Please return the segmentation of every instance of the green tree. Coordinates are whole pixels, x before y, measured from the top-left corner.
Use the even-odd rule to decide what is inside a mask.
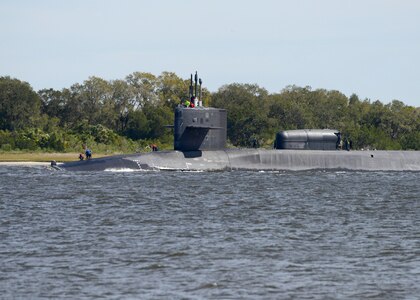
[[[74,128],[78,126],[81,121],[85,120],[87,122],[85,113],[81,105],[80,96],[80,89],[81,89],[79,84],[74,84],[68,89],[66,88],[61,91],[64,103],[64,107],[62,113],[60,124],[65,128]]]
[[[250,146],[256,138],[260,145],[265,143],[267,138],[266,134],[269,127],[269,122],[267,117],[268,113],[268,93],[265,89],[261,88],[257,85],[243,84],[235,84],[226,85],[220,88],[212,97],[212,102],[215,107],[227,109],[228,113],[227,121],[228,137],[232,144],[238,146]]]
[[[114,105],[115,119],[114,118],[116,131],[121,133],[125,131],[127,126],[129,113],[132,113],[135,107],[135,95],[134,90],[126,81],[120,80],[116,80],[111,82],[112,96],[111,96]]]
[[[171,131],[166,128],[165,126],[173,124],[174,119],[173,115],[173,111],[171,108],[164,106],[153,107],[151,106],[146,106],[144,110],[145,115],[148,121],[148,126],[147,124],[148,131],[144,138],[149,139],[160,139],[166,135],[170,134]]]
[[[159,104],[163,106],[167,106],[173,110],[178,104],[180,104],[182,99],[188,96],[188,83],[184,80],[179,77],[174,73],[168,72],[164,72],[158,77],[157,86],[157,92],[159,99]]]
[[[41,112],[47,115],[52,118],[56,117],[57,118],[62,119],[64,115],[64,111],[66,103],[66,99],[63,96],[63,92],[52,89],[44,89],[37,92],[41,100],[42,106]]]
[[[126,77],[127,82],[133,89],[135,97],[134,109],[141,109],[147,103],[155,105],[159,102],[158,93],[157,94],[158,88],[158,80],[154,74],[148,73],[138,72],[134,72]]]
[[[134,140],[138,140],[144,138],[148,135],[149,130],[148,125],[148,121],[146,116],[143,112],[139,110],[137,110],[129,112],[127,125],[125,131],[125,135],[129,138]]]
[[[311,127],[312,115],[308,109],[307,96],[310,92],[310,87],[302,88],[294,86],[289,86],[284,89],[278,94],[274,94],[270,96],[270,104],[268,116],[271,120],[276,132],[281,130],[300,129]]]
[[[159,139],[164,138],[166,141],[171,133],[171,131],[164,126],[173,124],[173,112],[171,108],[163,106],[159,106],[155,107],[150,104],[146,104],[141,111],[139,110],[134,111],[129,114],[129,119],[126,131],[126,134],[129,138],[137,140],[138,139]]]
[[[347,120],[347,113],[348,101],[347,97],[343,94],[337,91],[330,91],[319,89],[311,93],[313,101],[310,108],[316,128],[328,128],[332,129],[338,128],[342,128]]]
[[[108,121],[107,117],[104,113],[103,109],[107,103],[111,101],[112,94],[110,86],[108,82],[100,78],[96,77],[91,77],[83,83],[80,87],[79,95],[80,103],[82,107],[85,117],[89,122],[89,124],[93,125],[102,124]]]
[[[7,130],[14,130],[23,128],[33,126],[40,114],[41,101],[37,94],[27,82],[23,82],[17,79],[13,79],[7,76],[8,77],[0,77],[0,129]]]

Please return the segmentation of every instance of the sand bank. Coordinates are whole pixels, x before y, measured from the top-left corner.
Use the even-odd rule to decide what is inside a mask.
[[[34,162],[20,161],[18,162],[0,162],[0,166],[50,166],[51,163],[49,162]]]

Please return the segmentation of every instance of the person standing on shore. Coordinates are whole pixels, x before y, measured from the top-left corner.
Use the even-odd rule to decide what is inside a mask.
[[[91,159],[92,155],[92,151],[88,148],[86,144],[83,144],[83,147],[85,151],[85,155],[86,159],[87,160]]]

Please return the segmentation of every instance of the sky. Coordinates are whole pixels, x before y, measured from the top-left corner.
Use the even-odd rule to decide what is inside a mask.
[[[62,89],[96,76],[108,80],[122,79],[134,72],[149,72],[157,76],[166,71],[175,73],[186,80],[197,70],[204,86],[214,93],[225,84],[238,83],[256,84],[272,93],[277,93],[289,85],[306,86],[316,89],[338,90],[348,96],[354,93],[361,98],[388,103],[395,99],[420,108],[420,0],[203,0],[199,1],[185,0],[77,0],[67,1],[45,0],[0,0],[0,76],[9,76],[29,83],[35,91],[46,88]]]

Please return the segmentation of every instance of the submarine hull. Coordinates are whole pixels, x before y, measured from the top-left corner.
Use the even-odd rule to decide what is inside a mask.
[[[332,169],[373,171],[420,171],[420,151],[336,151],[314,150],[310,151],[302,150],[276,150],[254,149],[229,149],[227,150],[203,151],[167,151],[138,154],[113,156],[81,161],[59,164],[58,168],[71,171],[93,171],[116,170],[168,170],[191,171],[214,171],[237,170],[273,171],[282,170],[290,170],[294,171],[320,169],[328,170]]]

